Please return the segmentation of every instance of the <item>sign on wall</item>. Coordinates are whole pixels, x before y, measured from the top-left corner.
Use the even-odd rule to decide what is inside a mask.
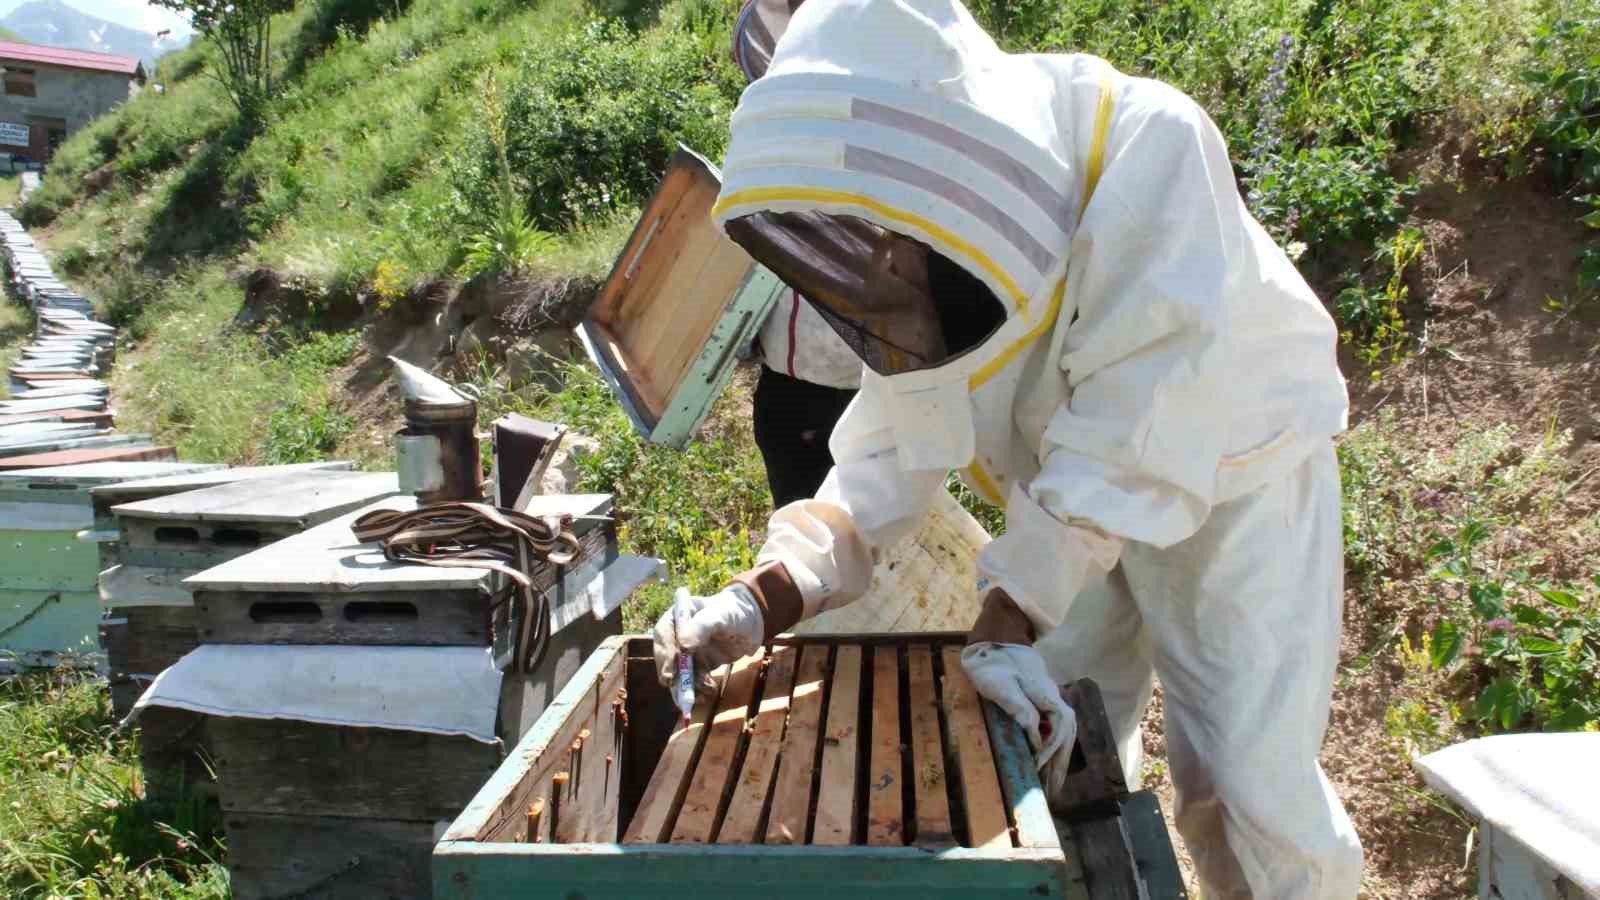
[[[30,145],[30,128],[25,125],[7,122],[0,122],[0,145],[27,147]]]

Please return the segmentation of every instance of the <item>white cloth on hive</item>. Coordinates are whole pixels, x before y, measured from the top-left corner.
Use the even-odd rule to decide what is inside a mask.
[[[1563,734],[1522,734],[1493,736],[1451,746],[1416,760],[1414,764],[1428,785],[1467,809],[1471,814],[1518,841],[1580,887],[1589,896],[1600,896],[1600,780],[1594,777],[1595,760],[1600,759],[1600,733],[1571,733]]]
[[[332,645],[303,646],[201,645],[157,677],[129,714],[130,723],[148,706],[168,706],[208,715],[264,719],[288,719],[334,725],[391,729],[464,736],[487,743],[497,742],[496,721],[501,679],[487,648]]]

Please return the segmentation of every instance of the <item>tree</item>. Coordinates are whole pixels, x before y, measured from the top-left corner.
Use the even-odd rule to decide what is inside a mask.
[[[171,9],[187,16],[193,28],[213,41],[221,53],[223,65],[219,78],[246,124],[252,126],[258,123],[273,90],[270,62],[271,19],[273,15],[293,9],[294,0],[150,0],[155,5]]]

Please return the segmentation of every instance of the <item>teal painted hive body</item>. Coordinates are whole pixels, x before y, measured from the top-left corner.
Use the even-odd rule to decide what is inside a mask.
[[[79,540],[79,533],[91,530],[95,523],[89,490],[98,485],[199,471],[216,466],[165,462],[114,462],[0,473],[0,660],[13,660],[29,666],[52,665],[79,657],[90,658],[97,652],[99,552],[93,540]]]

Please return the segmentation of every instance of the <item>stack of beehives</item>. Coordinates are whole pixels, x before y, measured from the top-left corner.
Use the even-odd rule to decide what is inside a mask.
[[[148,435],[113,433],[107,385],[97,377],[110,361],[115,348],[115,329],[93,320],[93,303],[61,282],[23,227],[10,214],[0,210],[0,258],[4,264],[9,292],[32,309],[37,321],[35,341],[22,349],[22,358],[9,369],[10,398],[0,402],[0,471],[94,462],[176,459],[172,448],[154,446]]]
[[[429,567],[388,561],[379,547],[354,540],[352,522],[375,509],[415,509],[414,496],[387,498],[196,574],[182,583],[193,596],[198,647],[162,675],[139,702],[138,713],[200,713],[213,752],[228,841],[233,892],[241,899],[307,891],[320,896],[426,896],[430,854],[437,827],[460,811],[532,721],[602,639],[620,631],[620,599],[654,569],[655,561],[618,560],[609,496],[541,497],[535,513],[595,515],[576,528],[583,553],[571,565],[537,564],[529,574],[549,613],[552,638],[543,658],[524,672],[512,662],[511,644],[529,610],[491,569]],[[118,508],[128,539],[124,568],[135,564],[130,514],[149,503]]]

